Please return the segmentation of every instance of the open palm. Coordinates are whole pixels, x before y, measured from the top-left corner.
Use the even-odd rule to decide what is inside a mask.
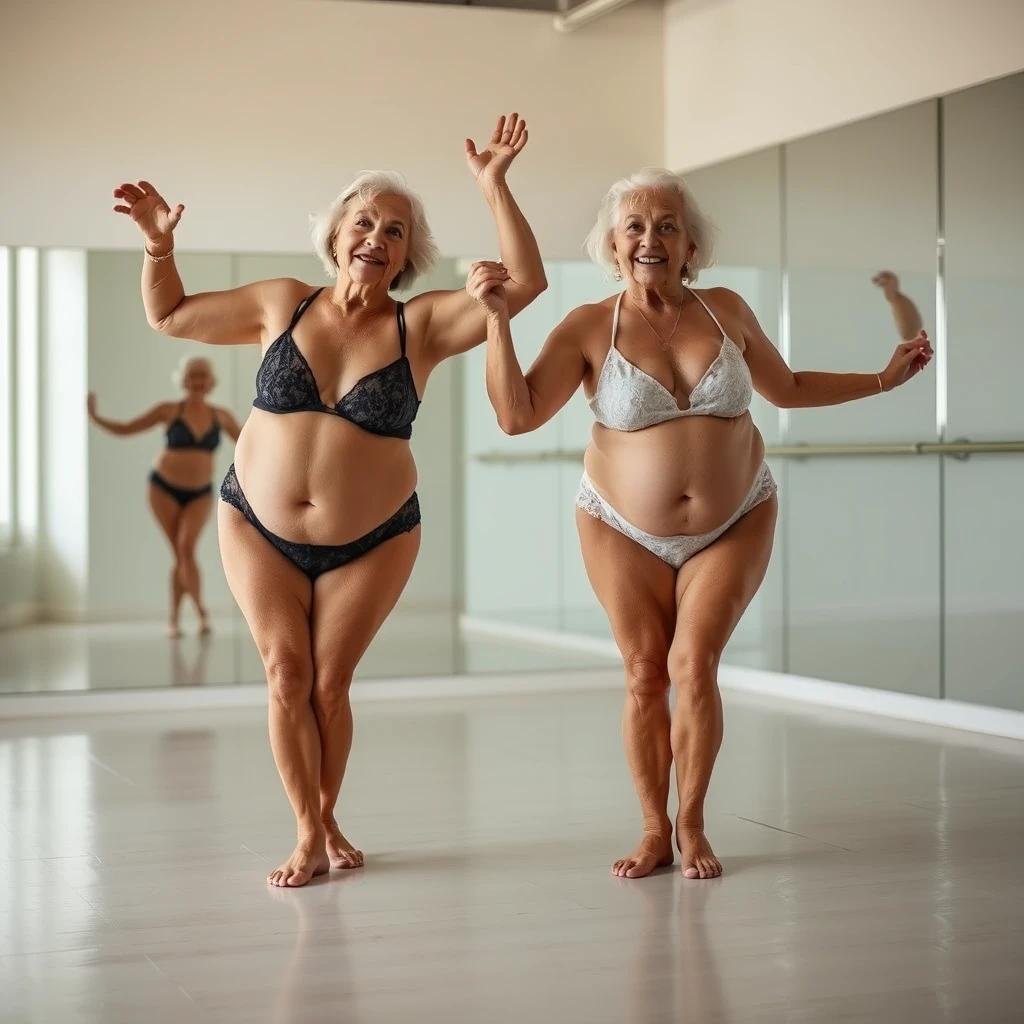
[[[516,156],[525,146],[528,140],[527,123],[514,112],[507,116],[503,115],[499,117],[495,130],[487,147],[478,152],[472,139],[466,139],[466,155],[469,166],[475,177],[483,183],[500,184],[504,182],[507,170]]]
[[[138,184],[124,183],[113,191],[113,197],[122,201],[113,207],[115,212],[129,216],[138,227],[146,239],[151,242],[158,242],[171,234],[177,225],[184,210],[184,206],[179,204],[172,210],[164,199],[149,182],[139,180]]]

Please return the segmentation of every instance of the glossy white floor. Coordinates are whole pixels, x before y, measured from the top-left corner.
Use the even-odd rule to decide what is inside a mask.
[[[686,881],[675,870],[633,883],[611,878],[608,865],[637,839],[637,816],[620,746],[618,694],[597,693],[358,705],[356,745],[340,816],[345,829],[368,853],[364,871],[332,874],[301,891],[270,890],[264,876],[290,848],[290,825],[258,709],[0,723],[0,1016],[4,1022],[399,1022],[670,1022],[749,1021],[1019,1022],[1024,958],[1024,744],[743,697],[727,699],[727,736],[710,796],[708,830],[727,872],[717,882]]]

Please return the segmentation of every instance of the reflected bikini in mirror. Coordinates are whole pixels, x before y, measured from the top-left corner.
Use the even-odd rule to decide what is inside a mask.
[[[159,424],[166,426],[165,446],[158,456],[148,479],[147,494],[150,508],[171,549],[173,563],[170,580],[171,599],[168,632],[173,639],[180,636],[180,608],[186,595],[192,599],[204,634],[210,631],[209,617],[201,597],[201,577],[195,553],[199,538],[210,517],[213,505],[212,485],[214,453],[219,445],[222,430],[236,441],[241,428],[229,410],[208,403],[207,398],[216,383],[211,363],[205,358],[186,357],[172,378],[185,392],[184,400],[158,403],[141,415],[129,421],[116,421],[99,415],[95,393],[89,393],[87,406],[90,418],[96,425],[116,436],[130,436],[144,432]]]

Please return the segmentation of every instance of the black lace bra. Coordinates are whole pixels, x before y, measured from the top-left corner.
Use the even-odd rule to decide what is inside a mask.
[[[257,372],[254,407],[275,414],[312,411],[337,415],[376,435],[406,439],[411,438],[412,428],[420,404],[406,351],[406,330],[403,302],[396,305],[401,354],[395,361],[364,376],[332,408],[323,403],[311,368],[292,337],[292,332],[302,315],[323,289],[321,288],[302,301],[297,308],[288,327],[268,348]]]
[[[166,448],[174,450],[190,449],[214,452],[219,445],[220,433],[219,421],[214,413],[212,425],[201,438],[196,438],[183,417],[184,403],[180,403],[178,416],[168,424],[166,431]]]

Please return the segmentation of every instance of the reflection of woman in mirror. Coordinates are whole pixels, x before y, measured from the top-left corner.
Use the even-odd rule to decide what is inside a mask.
[[[185,595],[192,599],[199,617],[203,634],[210,630],[209,618],[201,597],[201,577],[195,554],[199,537],[209,518],[212,507],[213,454],[219,444],[221,428],[235,441],[241,430],[229,410],[209,404],[206,398],[216,385],[211,364],[206,358],[186,357],[172,379],[186,393],[182,401],[159,403],[135,419],[122,422],[105,418],[98,413],[95,394],[88,395],[88,411],[93,422],[114,435],[127,436],[146,431],[161,423],[166,427],[166,442],[149,476],[148,497],[150,507],[171,548],[173,559],[169,635],[180,637],[179,618],[180,607]]]
[[[424,292],[404,304],[391,298],[391,289],[406,289],[433,265],[437,252],[421,203],[397,174],[374,171],[357,178],[313,225],[314,243],[334,286],[318,288],[294,279],[265,280],[220,293],[187,294],[174,264],[173,233],[184,207],[171,209],[148,182],[116,188],[117,211],[130,215],[144,236],[143,297],[149,322],[165,334],[217,344],[260,344],[264,355],[256,377],[256,399],[221,491],[218,533],[226,577],[261,654],[269,684],[269,729],[273,754],[298,824],[296,850],[267,879],[273,885],[300,886],[330,867],[357,868],[364,858],[343,836],[334,815],[353,736],[350,685],[358,663],[409,580],[420,544],[417,472],[409,441],[427,378],[439,363],[484,341],[486,314],[464,290]],[[527,140],[526,125],[514,114],[502,120],[482,153],[466,140],[467,161],[496,219],[510,312],[520,311],[547,286],[536,242],[505,181],[505,172]]]
[[[899,346],[881,373],[792,372],[779,355],[740,296],[726,288],[692,289],[700,271],[712,263],[712,231],[681,177],[656,168],[617,182],[607,194],[587,244],[592,258],[625,284],[623,293],[573,310],[553,332],[524,379],[513,348],[501,274],[494,264],[475,264],[466,287],[488,310],[487,388],[501,428],[512,435],[537,429],[562,408],[582,383],[596,419],[577,502],[576,518],[587,574],[608,617],[626,666],[625,745],[643,814],[643,836],[631,855],[614,863],[614,873],[635,879],[673,861],[673,826],[666,811],[674,761],[680,805],[674,829],[686,877],[715,877],[722,869],[704,832],[704,800],[722,737],[722,711],[717,682],[718,664],[727,641],[763,579],[772,547],[777,512],[776,485],[764,459],[764,443],[748,412],[753,389],[780,408],[827,406],[880,394],[902,385],[928,364],[933,352],[925,334]],[[670,718],[669,689],[675,687],[676,705]]]
[[[909,342],[917,338],[923,329],[923,321],[920,313],[914,302],[899,290],[899,280],[896,274],[890,271],[881,271],[872,278],[872,282],[883,290],[884,296],[890,304],[898,335],[902,340]]]

